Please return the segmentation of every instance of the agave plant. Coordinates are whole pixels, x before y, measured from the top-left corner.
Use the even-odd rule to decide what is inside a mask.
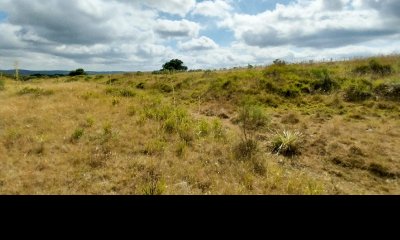
[[[273,152],[277,154],[281,154],[285,156],[292,156],[297,154],[299,150],[299,146],[301,143],[303,134],[297,131],[295,132],[285,130],[281,133],[276,133],[276,134],[272,141],[272,148]]]

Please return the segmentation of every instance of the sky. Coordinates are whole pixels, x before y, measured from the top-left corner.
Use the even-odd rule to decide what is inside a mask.
[[[253,65],[266,65],[279,58],[290,62],[307,60],[336,59],[385,54],[400,53],[400,0],[394,0],[161,0],[0,0],[0,69],[12,69],[17,60],[20,68],[34,70],[70,70],[81,68],[92,71],[148,71],[160,69],[163,63],[176,58],[180,59],[191,69],[215,69],[229,67]]]

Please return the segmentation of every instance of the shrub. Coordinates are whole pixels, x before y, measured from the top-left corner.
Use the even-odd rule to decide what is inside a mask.
[[[331,78],[327,69],[320,69],[312,71],[314,76],[319,79],[311,83],[313,91],[320,91],[326,93],[328,93],[338,87],[338,84]]]
[[[298,154],[299,152],[300,145],[302,141],[302,134],[299,132],[294,132],[285,130],[281,133],[277,133],[273,139],[272,142],[272,149],[273,153],[285,155],[283,156],[292,156]]]
[[[249,140],[245,140],[241,141],[235,146],[234,151],[235,156],[237,159],[244,160],[251,159],[256,153],[258,149],[258,142],[252,139],[247,139]]]
[[[208,122],[204,120],[201,120],[198,125],[197,134],[200,137],[204,137],[208,135],[209,133],[209,129],[210,127]]]
[[[368,99],[373,96],[372,95],[371,90],[371,86],[369,86],[365,84],[353,84],[351,85],[345,89],[345,93],[344,97],[346,101],[354,102],[367,100]]]
[[[257,105],[252,105],[248,103],[245,103],[240,109],[238,121],[241,123],[241,126],[244,131],[245,132],[249,130],[255,130],[261,127],[265,127],[269,120],[262,107],[261,107]]]
[[[360,75],[364,75],[369,73],[372,74],[377,74],[383,76],[389,75],[393,73],[393,69],[391,65],[384,65],[380,64],[377,60],[373,59],[371,59],[368,65],[364,65],[356,67],[353,71],[355,73]]]
[[[375,87],[374,91],[377,95],[390,100],[400,100],[400,84],[391,84],[384,83],[380,84],[376,87]]]
[[[80,128],[78,128],[78,130],[77,128],[71,136],[70,139],[71,142],[75,142],[79,140],[83,135],[84,133],[84,129]]]

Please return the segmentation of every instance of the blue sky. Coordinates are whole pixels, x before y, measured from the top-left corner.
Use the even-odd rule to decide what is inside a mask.
[[[0,69],[11,68],[15,61],[19,61],[22,68],[35,70],[42,69],[62,69],[69,70],[82,67],[88,70],[110,70],[143,71],[159,69],[163,63],[173,58],[182,59],[189,68],[213,69],[227,67],[268,64],[277,58],[293,61],[325,59],[398,53],[400,44],[400,1],[396,0],[213,0],[65,0],[42,1],[20,0],[0,0]]]

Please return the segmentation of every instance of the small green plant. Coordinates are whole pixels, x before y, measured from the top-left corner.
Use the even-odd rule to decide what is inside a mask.
[[[84,129],[80,128],[77,128],[73,133],[70,138],[71,143],[72,142],[76,142],[80,139],[81,139],[84,134]]]
[[[286,130],[285,130],[281,133],[276,133],[276,134],[272,141],[272,149],[273,153],[280,154],[286,156],[293,156],[299,153],[300,143],[301,145],[303,135],[299,132],[294,132]]]
[[[204,119],[200,121],[198,125],[197,134],[200,137],[204,137],[208,136],[210,127],[208,122]]]

